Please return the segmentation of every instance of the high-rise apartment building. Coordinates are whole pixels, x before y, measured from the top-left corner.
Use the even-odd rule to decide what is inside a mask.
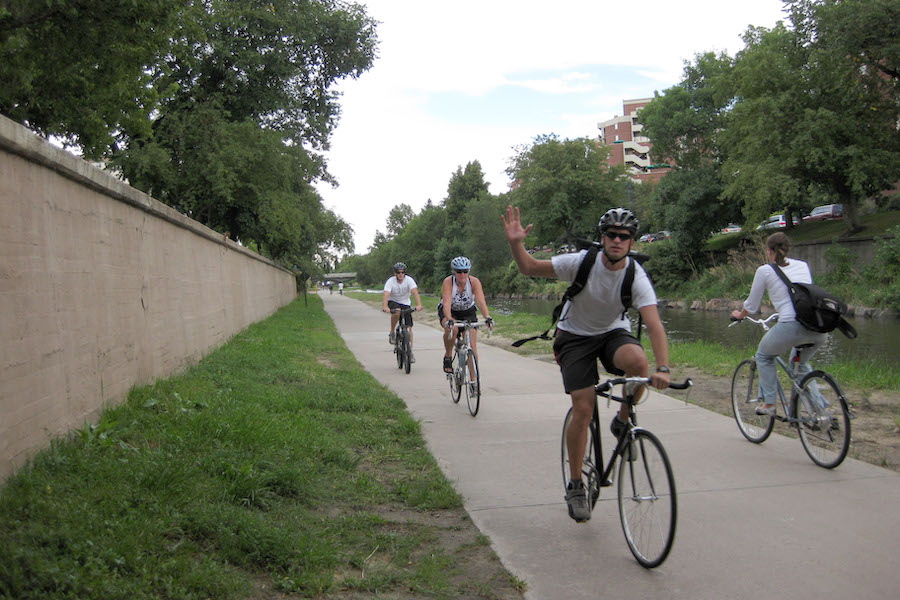
[[[641,135],[642,125],[637,122],[637,111],[650,102],[652,98],[623,100],[623,116],[616,116],[609,120],[598,123],[600,142],[609,147],[609,158],[608,162],[611,166],[624,165],[628,174],[636,181],[657,181],[670,171],[670,165],[655,161],[651,154],[652,143],[650,139]]]

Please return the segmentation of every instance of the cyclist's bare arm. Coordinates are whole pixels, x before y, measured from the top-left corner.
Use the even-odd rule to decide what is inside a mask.
[[[417,311],[421,311],[423,307],[422,306],[420,296],[418,290],[418,288],[412,288],[411,292],[414,296],[416,300],[416,304],[415,309]]]
[[[391,312],[388,306],[388,301],[390,293],[389,291],[385,290],[383,293],[383,302],[382,311],[386,313],[387,313]]]
[[[505,233],[514,259],[520,272],[529,276],[552,278],[556,278],[557,276],[550,260],[537,260],[527,252],[524,246],[524,240],[533,227],[531,223],[526,227],[522,226],[518,207],[508,206],[505,215],[501,215]]]
[[[644,324],[646,325],[657,366],[661,366],[670,367],[668,346],[666,333],[658,312],[658,308],[655,304],[639,308]],[[651,385],[658,389],[664,389],[669,386],[670,380],[670,373],[653,372],[650,376],[653,381]]]

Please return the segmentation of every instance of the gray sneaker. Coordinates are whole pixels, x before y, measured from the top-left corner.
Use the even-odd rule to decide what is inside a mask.
[[[410,351],[409,356],[409,360],[411,364],[416,362],[414,355],[412,352],[413,351]]]
[[[389,335],[389,344],[394,345],[395,343],[395,336],[394,332],[390,332]]]
[[[569,482],[566,492],[565,498],[567,502],[569,515],[573,519],[577,522],[584,522],[590,520],[591,516],[591,511],[588,503],[586,491],[582,481]]]

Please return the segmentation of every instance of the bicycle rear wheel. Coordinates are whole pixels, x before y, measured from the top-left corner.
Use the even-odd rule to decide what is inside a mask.
[[[470,413],[473,417],[477,415],[480,405],[480,397],[481,393],[480,382],[480,376],[477,359],[473,351],[469,350],[467,356],[468,357],[467,364],[468,368],[465,371],[465,388],[468,408]]]
[[[814,463],[825,468],[834,468],[842,462],[848,453],[851,433],[849,410],[839,386],[829,374],[818,370],[805,375],[800,384],[800,393],[794,393],[792,400],[792,412],[799,420],[796,424],[803,447]]]
[[[455,349],[452,358],[453,372],[448,374],[447,373],[450,387],[451,398],[454,403],[458,403],[460,399],[462,390],[461,385],[461,378],[462,374],[459,368],[458,349]]]
[[[731,391],[733,414],[741,433],[750,441],[754,443],[762,443],[768,438],[774,427],[774,416],[760,416],[755,413],[756,408],[763,404],[759,401],[757,368],[755,359],[746,359],[738,365],[733,375]]]
[[[582,459],[582,479],[585,483],[589,492],[590,505],[592,509],[596,503],[600,492],[600,471],[593,437],[597,434],[593,419],[587,430],[587,440]],[[567,434],[569,425],[572,418],[572,408],[570,408],[564,420],[561,442],[561,460],[563,487],[565,489],[570,479],[570,459],[567,442]]]
[[[406,374],[409,374],[411,369],[411,354],[410,333],[408,329],[407,330],[403,330],[402,335],[403,340],[402,349],[404,368]]]
[[[675,485],[671,464],[661,443],[652,433],[642,429],[635,429],[630,444],[626,446],[620,459],[618,482],[618,502],[621,525],[630,550],[640,564],[647,568],[657,567],[667,558],[673,544],[677,518],[677,509]],[[629,454],[633,454],[634,460],[629,460]]]

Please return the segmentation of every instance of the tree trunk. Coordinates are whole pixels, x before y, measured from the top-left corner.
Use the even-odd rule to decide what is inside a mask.
[[[860,232],[862,228],[858,213],[858,206],[855,198],[848,192],[841,190],[839,197],[843,205],[843,213],[845,224],[847,234],[854,234]]]

